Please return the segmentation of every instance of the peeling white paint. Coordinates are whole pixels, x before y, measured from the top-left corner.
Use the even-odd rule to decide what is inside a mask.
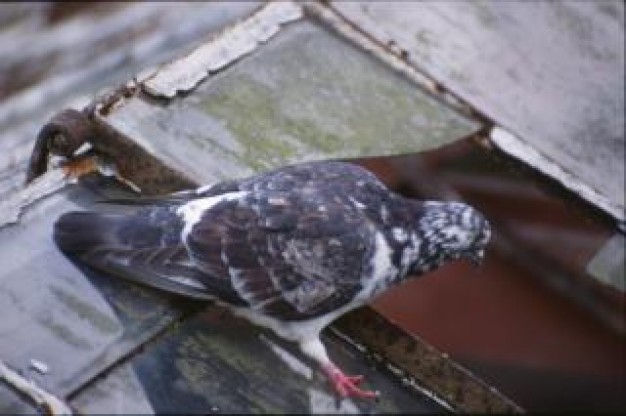
[[[29,363],[29,367],[33,369],[39,373],[43,375],[47,374],[49,371],[49,366],[45,363],[41,361],[35,359],[31,359]]]
[[[303,11],[301,6],[292,2],[270,2],[257,12],[248,18],[218,34],[214,39],[196,49],[185,57],[165,65],[143,83],[146,92],[152,95],[173,98],[178,92],[191,90],[211,73],[254,51],[259,45],[266,42],[278,32],[283,24],[297,20],[303,17]]]
[[[8,367],[0,360],[0,378],[12,387],[16,389],[29,397],[39,406],[45,407],[49,414],[54,415],[72,415],[73,413],[70,407],[60,399],[38,387],[32,380],[27,380],[19,374]]]
[[[624,221],[626,218],[626,211],[624,206],[617,205],[588,185],[572,173],[565,170],[556,162],[543,154],[517,136],[501,127],[497,126],[491,130],[490,135],[491,141],[500,149],[506,153],[526,163],[558,181],[569,189],[618,220]]]
[[[45,197],[54,193],[62,188],[67,183],[65,175],[61,169],[53,169],[35,180],[32,183],[16,192],[10,194],[9,198],[0,202],[0,227],[18,222],[23,208]]]

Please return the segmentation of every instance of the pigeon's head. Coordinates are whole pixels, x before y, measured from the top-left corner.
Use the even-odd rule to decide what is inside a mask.
[[[482,263],[485,253],[485,249],[491,237],[491,231],[489,223],[481,213],[467,204],[455,202],[426,202],[426,214],[422,223],[422,230],[429,240],[443,256],[444,260],[464,258],[469,260],[478,265]]]

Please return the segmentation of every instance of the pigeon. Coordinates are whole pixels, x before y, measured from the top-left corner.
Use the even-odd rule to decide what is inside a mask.
[[[459,202],[424,201],[406,198],[389,190],[374,174],[357,165],[338,161],[323,161],[290,165],[240,180],[230,180],[165,196],[141,198],[128,203],[139,205],[130,215],[81,211],[65,213],[54,224],[54,241],[65,255],[96,270],[193,299],[212,301],[229,307],[235,314],[274,331],[278,336],[297,343],[304,354],[319,364],[340,397],[376,398],[379,393],[359,388],[363,376],[348,376],[333,363],[320,339],[320,332],[336,318],[353,309],[364,305],[389,288],[405,281],[408,276],[418,276],[435,269],[447,261],[463,258],[480,263],[490,238],[490,227],[484,216],[469,205]]]

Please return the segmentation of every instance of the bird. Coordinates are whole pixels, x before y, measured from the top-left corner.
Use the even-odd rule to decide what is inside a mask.
[[[452,260],[465,259],[480,264],[491,235],[489,221],[477,210],[466,203],[411,199],[389,190],[373,173],[355,164],[333,160],[292,164],[242,179],[225,181],[167,195],[141,198],[118,202],[137,206],[135,210],[126,214],[91,211],[68,212],[60,216],[54,224],[53,238],[60,250],[68,257],[99,271],[185,297],[223,305],[255,324],[270,329],[280,337],[298,344],[303,354],[317,363],[340,397],[375,398],[380,393],[360,388],[363,376],[346,375],[329,357],[320,337],[321,331],[339,316],[368,303],[382,293],[412,277],[423,275]]]

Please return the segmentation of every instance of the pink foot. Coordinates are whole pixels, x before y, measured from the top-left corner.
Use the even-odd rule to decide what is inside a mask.
[[[377,398],[380,393],[373,391],[361,390],[358,386],[363,380],[363,376],[360,375],[356,376],[347,376],[338,368],[331,364],[323,367],[323,368],[329,379],[332,382],[335,389],[340,396],[344,398],[351,396],[363,398]]]

